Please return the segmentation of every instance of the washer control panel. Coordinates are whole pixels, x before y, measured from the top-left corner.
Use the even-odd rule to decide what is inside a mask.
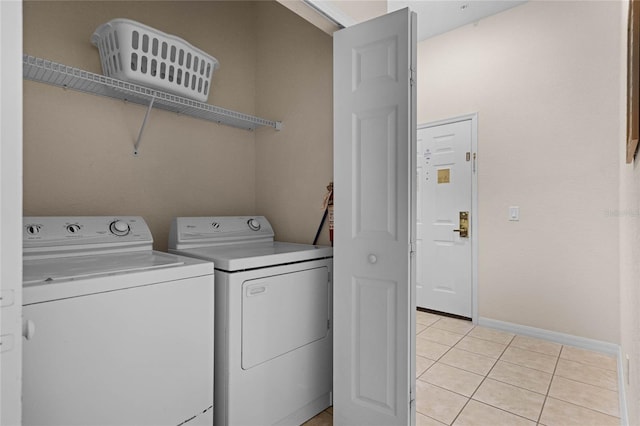
[[[215,217],[178,217],[173,220],[169,236],[169,247],[182,249],[201,246],[209,246],[233,244],[237,243],[274,241],[274,232],[268,220],[263,216],[217,216]]]
[[[90,216],[64,217],[51,216],[47,217],[23,217],[23,245],[25,258],[34,253],[72,253],[70,255],[92,254],[96,252],[109,252],[128,251],[132,249],[152,249],[153,238],[149,229],[143,218],[136,216]]]

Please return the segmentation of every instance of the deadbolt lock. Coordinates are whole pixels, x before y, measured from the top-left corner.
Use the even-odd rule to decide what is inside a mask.
[[[460,235],[460,237],[468,238],[469,236],[469,212],[465,211],[461,211],[460,213],[459,211],[459,229],[454,229],[454,232],[458,232]]]

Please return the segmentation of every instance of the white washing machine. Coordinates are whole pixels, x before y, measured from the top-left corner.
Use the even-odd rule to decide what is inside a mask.
[[[215,266],[216,317],[215,322],[215,425],[299,425],[331,405],[332,385],[332,248],[274,241],[273,229],[265,217],[181,217],[173,220],[169,238],[169,251],[175,253],[213,261]]]
[[[111,425],[213,425],[213,355],[214,279],[212,263],[152,250],[152,235],[141,217],[24,217],[23,312],[25,341],[23,347],[23,425]]]

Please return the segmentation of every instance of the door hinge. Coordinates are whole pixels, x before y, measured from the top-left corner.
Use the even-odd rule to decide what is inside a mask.
[[[409,247],[409,251],[410,255],[414,255],[416,251],[416,243],[414,242],[410,242]]]
[[[410,85],[413,86],[415,85],[416,77],[416,73],[414,69],[412,68],[410,68],[410,74],[409,78],[410,82]]]
[[[330,330],[331,328],[331,321],[329,318],[327,321],[327,330]]]
[[[11,351],[14,347],[14,335],[10,334],[0,335],[0,352],[4,352]]]
[[[13,305],[15,297],[14,296],[14,290],[4,290],[0,291],[0,307],[8,307]]]

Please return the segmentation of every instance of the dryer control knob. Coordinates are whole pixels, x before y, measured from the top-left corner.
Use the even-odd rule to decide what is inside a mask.
[[[125,222],[120,220],[116,220],[110,224],[110,232],[117,236],[125,236],[129,234],[130,230],[130,229],[129,225]]]
[[[29,235],[34,235],[39,233],[41,228],[41,226],[39,225],[27,225],[26,230]]]
[[[254,231],[256,231],[260,230],[261,226],[259,222],[256,219],[252,218],[253,219],[249,219],[247,223],[250,229]]]

